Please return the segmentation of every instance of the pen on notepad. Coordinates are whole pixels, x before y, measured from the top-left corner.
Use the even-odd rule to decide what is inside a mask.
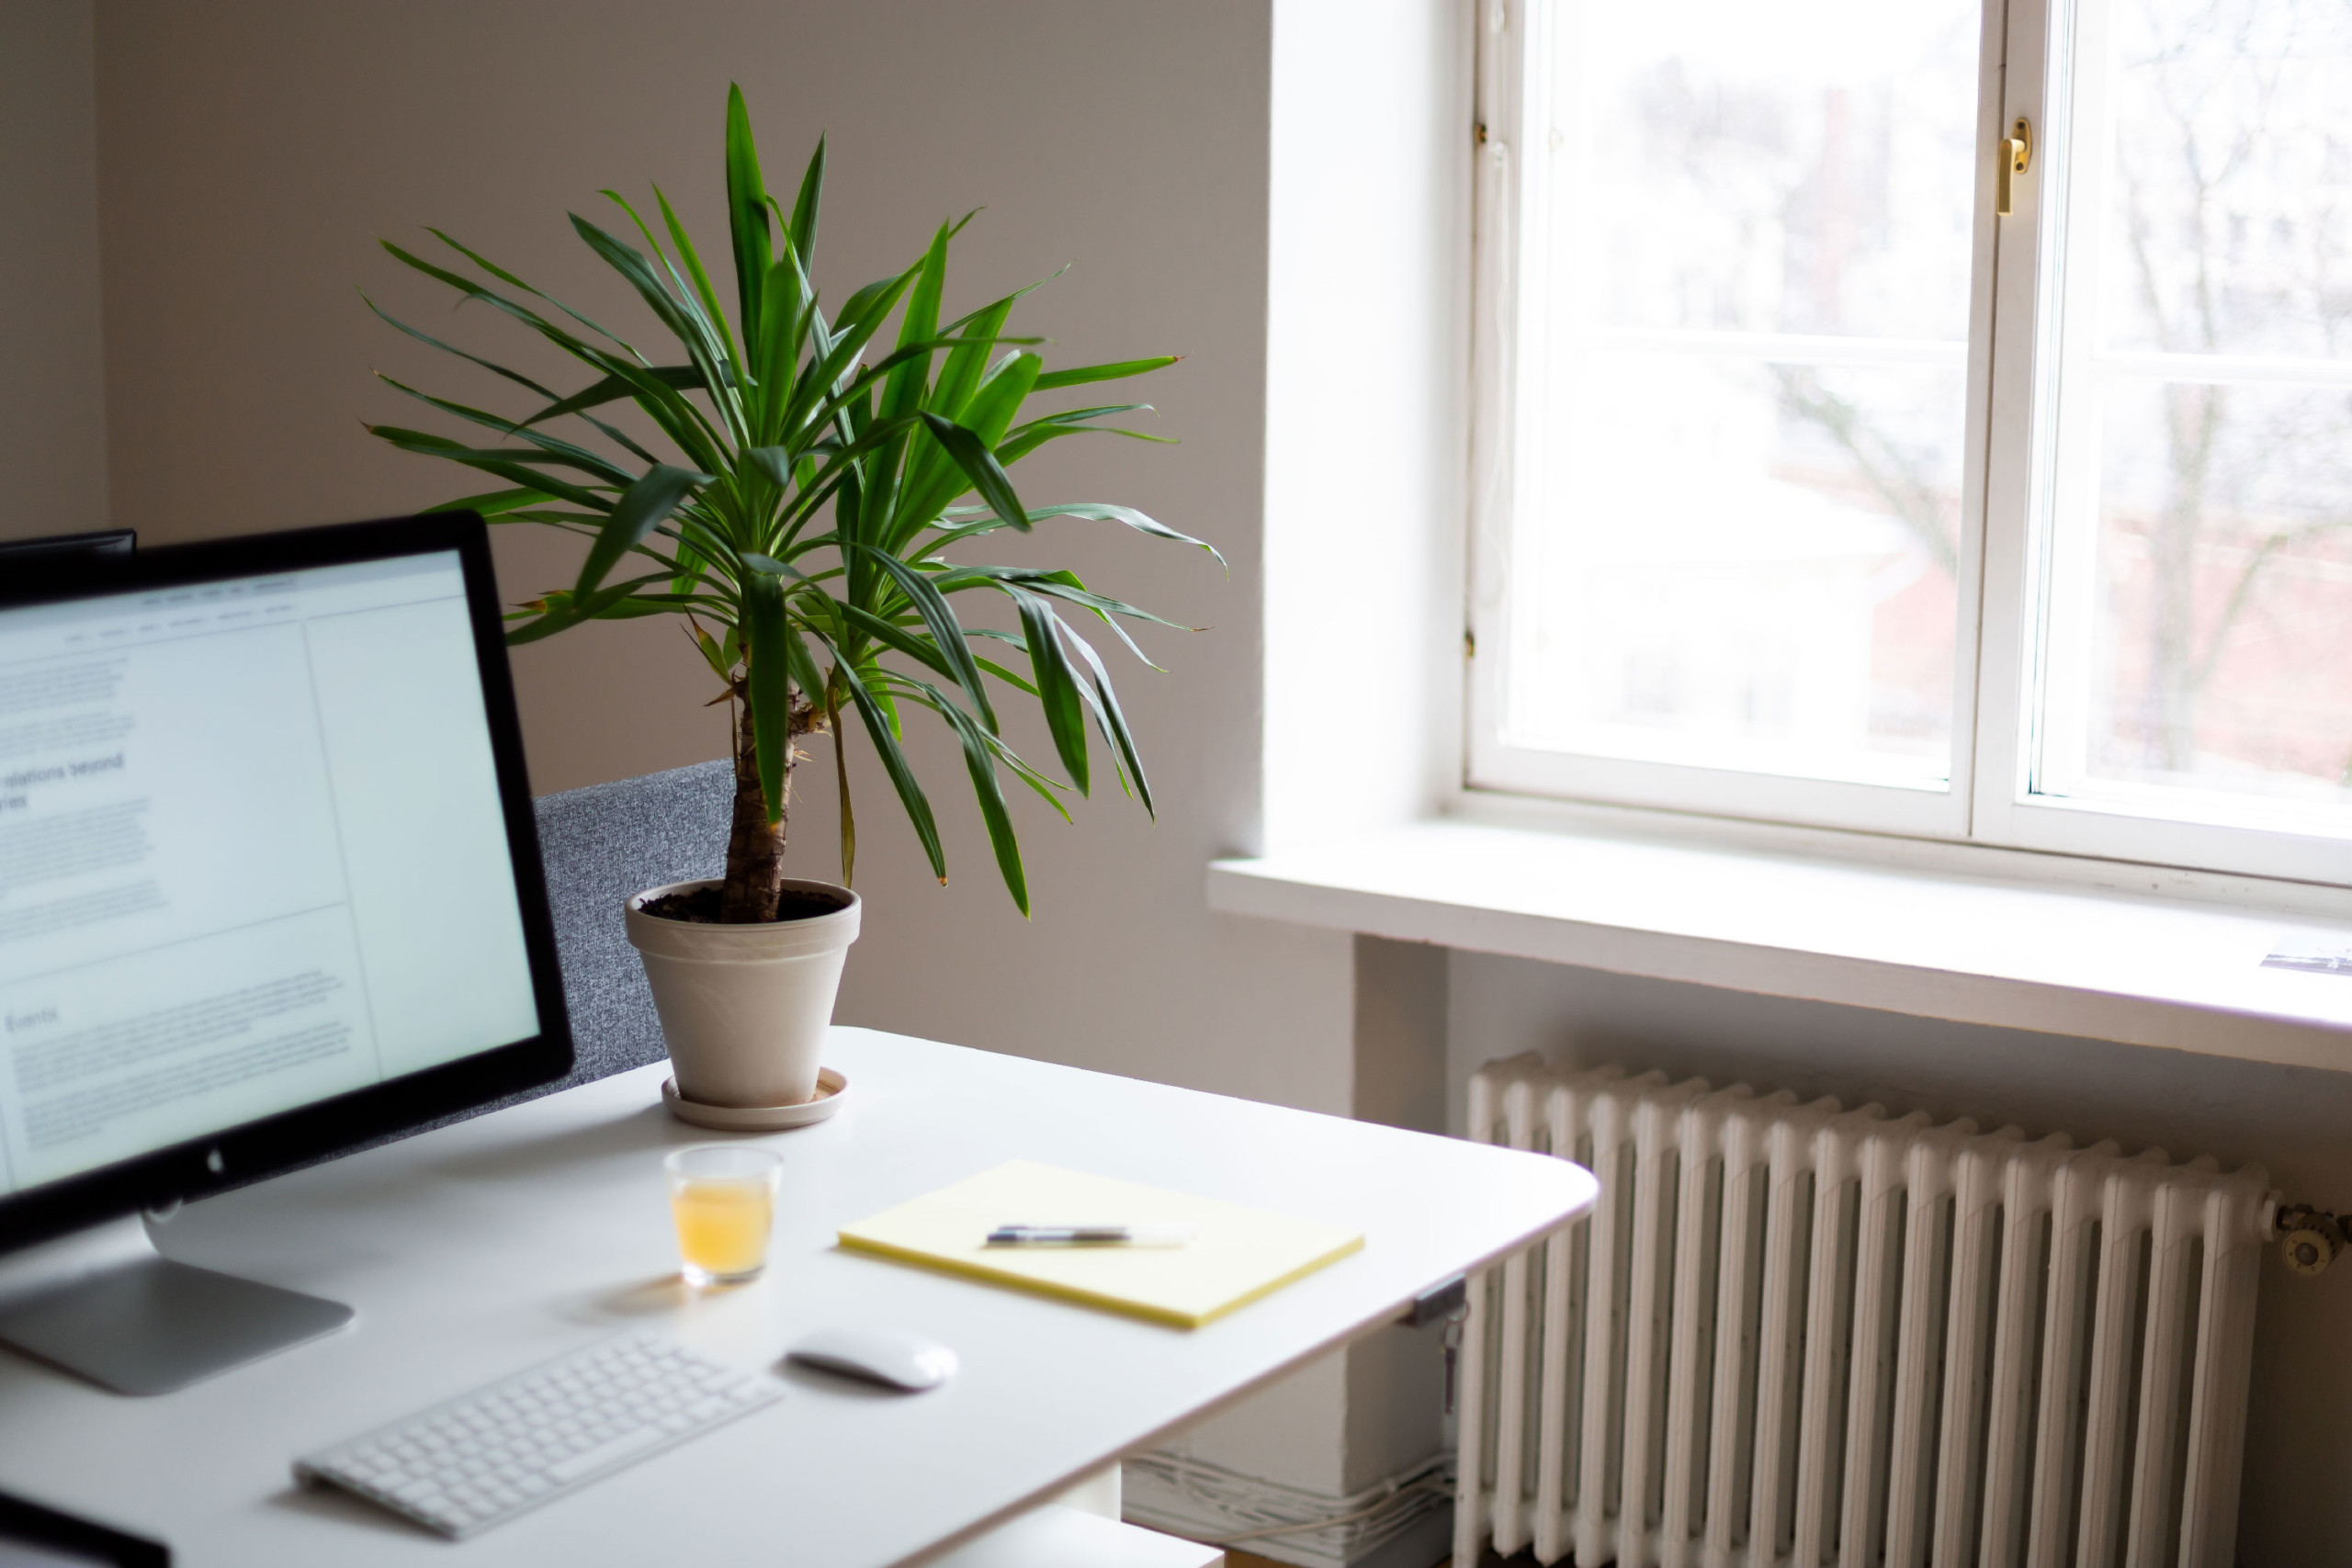
[[[1164,1222],[1160,1223],[1052,1225],[1016,1224],[1001,1224],[985,1238],[989,1246],[1104,1246],[1181,1247],[1195,1239],[1198,1227],[1189,1222]]]

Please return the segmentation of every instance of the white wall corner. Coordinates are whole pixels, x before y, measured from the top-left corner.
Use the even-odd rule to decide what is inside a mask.
[[[1264,852],[1428,815],[1460,779],[1464,521],[1468,371],[1472,6],[1466,0],[1274,0],[1271,69],[1264,617]],[[1187,1435],[1182,1450],[1260,1477],[1330,1495],[1352,1495],[1437,1450],[1442,1364],[1434,1335],[1391,1329]],[[1445,957],[1439,950],[1359,937],[1334,1007],[1351,1036],[1348,1113],[1437,1131],[1444,1097]]]
[[[1427,815],[1460,779],[1464,507],[1468,380],[1472,6],[1466,0],[1274,0],[1271,92],[1265,529],[1265,850]]]

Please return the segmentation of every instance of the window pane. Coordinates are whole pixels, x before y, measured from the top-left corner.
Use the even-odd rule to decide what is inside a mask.
[[[1747,0],[1664,0],[1642,6],[1564,5],[1548,56],[1555,134],[1549,176],[1528,189],[1527,351],[1541,367],[1523,389],[1522,477],[1511,567],[1506,742],[1528,748],[1939,788],[1949,781],[1980,15],[1974,0],[1814,0],[1761,7]]]
[[[2352,17],[2337,0],[2113,0],[2086,8],[2075,71],[2075,149],[2059,262],[2064,281],[2045,579],[2049,601],[2036,790],[2171,814],[2324,830],[2352,830]]]

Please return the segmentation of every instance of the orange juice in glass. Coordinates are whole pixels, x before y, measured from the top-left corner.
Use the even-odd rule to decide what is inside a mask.
[[[770,1149],[743,1145],[699,1145],[672,1152],[664,1162],[685,1280],[695,1286],[739,1283],[755,1278],[764,1267],[782,1164],[781,1156]]]

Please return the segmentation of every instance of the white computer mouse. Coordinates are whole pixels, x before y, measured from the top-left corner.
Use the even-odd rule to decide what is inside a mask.
[[[958,1358],[951,1348],[913,1332],[877,1326],[826,1328],[808,1335],[786,1349],[788,1359],[865,1379],[904,1391],[918,1392],[936,1387],[952,1378],[958,1369]]]

